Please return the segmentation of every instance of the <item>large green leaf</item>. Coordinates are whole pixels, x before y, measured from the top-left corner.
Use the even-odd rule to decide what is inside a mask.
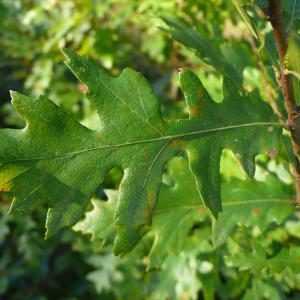
[[[176,121],[164,121],[161,115],[159,103],[146,81],[139,73],[126,69],[116,78],[112,77],[90,59],[80,57],[66,49],[65,53],[69,57],[68,65],[75,74],[87,87],[87,97],[96,109],[102,123],[102,128],[97,131],[88,130],[44,96],[34,99],[12,92],[13,104],[26,120],[26,126],[23,130],[6,129],[0,130],[0,187],[2,191],[8,191],[16,195],[11,207],[11,213],[24,212],[46,201],[50,207],[46,224],[48,237],[64,226],[74,224],[83,213],[87,204],[108,171],[118,165],[124,170],[124,176],[121,182],[119,197],[114,218],[118,233],[115,241],[114,252],[119,254],[128,252],[149,229],[160,186],[163,169],[166,162],[180,152],[187,153],[191,171],[206,205],[216,217],[221,210],[219,163],[223,148],[230,148],[237,155],[248,174],[252,176],[255,168],[254,159],[256,154],[275,147],[282,127],[268,105],[259,100],[255,92],[242,98],[230,80],[225,79],[223,88],[224,100],[222,104],[216,104],[209,97],[198,78],[189,71],[180,71],[180,81],[189,111],[189,118]]]

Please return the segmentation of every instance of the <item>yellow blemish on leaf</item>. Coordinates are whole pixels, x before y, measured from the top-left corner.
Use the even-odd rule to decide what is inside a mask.
[[[194,107],[190,107],[190,112],[191,116],[200,116],[201,114],[201,112],[198,106],[192,106]]]
[[[0,192],[9,192],[11,190],[12,186],[12,184],[4,184],[6,185],[2,185],[0,188]]]
[[[199,210],[200,215],[202,215],[206,213],[206,207],[200,207]]]
[[[148,199],[153,199],[155,197],[155,193],[152,191],[148,191],[147,195]]]
[[[143,156],[143,157],[145,160],[149,159],[150,153],[150,152],[148,149],[144,151]]]
[[[252,214],[255,216],[257,216],[261,215],[262,212],[261,209],[257,208],[255,208],[252,210]]]
[[[97,138],[101,139],[103,137],[103,133],[100,131],[99,130],[96,134]]]
[[[186,146],[186,142],[181,140],[176,139],[178,140],[173,140],[171,143],[171,147],[174,149],[181,147],[185,147]]]
[[[203,88],[201,88],[200,87],[199,92],[198,94],[200,98],[203,98],[205,96],[205,92]]]

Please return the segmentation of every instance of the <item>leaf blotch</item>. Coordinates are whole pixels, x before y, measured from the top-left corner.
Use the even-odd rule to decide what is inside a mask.
[[[84,94],[88,93],[88,87],[87,85],[83,83],[79,83],[78,85],[77,83],[77,87],[78,91]]]
[[[262,212],[260,208],[255,208],[252,210],[252,214],[255,216],[259,216],[263,213]]]
[[[191,116],[192,116],[196,117],[201,115],[201,112],[199,107],[197,106],[194,106],[190,107],[190,112]]]

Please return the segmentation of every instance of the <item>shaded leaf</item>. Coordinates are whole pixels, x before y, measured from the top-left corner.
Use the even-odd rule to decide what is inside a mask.
[[[237,225],[252,226],[257,225],[261,230],[265,230],[270,224],[274,222],[278,224],[282,223],[290,214],[293,210],[293,201],[294,193],[291,188],[282,182],[273,175],[269,175],[264,182],[252,181],[250,182],[233,179],[229,182],[222,185],[222,195],[224,211],[214,223],[213,228],[213,238],[215,246],[219,246],[226,242],[227,237],[229,236]]]
[[[246,8],[247,6],[247,5],[251,4],[251,1],[243,0],[232,0],[233,4],[234,4],[238,11],[250,30],[254,37],[259,41],[260,45],[260,50],[264,45],[264,39],[257,29],[256,26],[247,12]]]
[[[253,280],[253,282],[251,288],[247,290],[242,300],[251,300],[255,299],[256,300],[263,299],[278,300],[282,299],[280,293],[276,287],[276,286],[259,279],[255,279],[257,280]]]
[[[294,274],[299,274],[300,272],[300,247],[295,245],[296,246],[291,246],[290,249],[282,249],[279,254],[274,257],[268,261],[271,276],[272,275],[277,274],[282,272],[287,268],[291,270]]]
[[[225,77],[230,78],[235,83],[236,89],[240,90],[240,92],[243,92],[242,85],[243,80],[241,74],[234,68],[230,65],[224,56],[219,46],[206,36],[205,37],[195,30],[186,25],[182,22],[175,19],[163,18],[164,22],[168,25],[168,29],[163,29],[171,35],[173,39],[184,45],[193,51],[194,51],[196,55],[206,63],[214,68],[221,74]]]

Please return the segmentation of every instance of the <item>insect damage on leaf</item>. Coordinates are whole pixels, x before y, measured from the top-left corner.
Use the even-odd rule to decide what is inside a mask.
[[[114,245],[114,254],[123,254],[131,250],[138,241],[149,229],[161,182],[162,173],[166,162],[182,151],[188,155],[189,166],[204,202],[215,218],[221,210],[219,165],[222,149],[229,148],[237,155],[249,176],[253,176],[255,167],[254,160],[256,154],[275,148],[282,127],[268,105],[260,100],[255,93],[242,97],[230,79],[224,78],[223,94],[224,98],[223,104],[216,104],[209,97],[196,75],[189,71],[184,70],[180,72],[180,82],[189,111],[189,118],[175,121],[166,121],[162,118],[159,101],[154,95],[147,81],[138,73],[127,68],[117,77],[113,77],[91,60],[79,56],[68,50],[63,50],[68,59],[67,65],[86,88],[88,99],[97,111],[103,125],[100,131],[92,131],[83,126],[44,96],[33,99],[17,93],[12,93],[13,105],[26,119],[26,126],[23,130],[5,129],[0,130],[0,189],[11,192],[15,196],[10,211],[14,213],[26,211],[46,201],[49,207],[46,224],[47,230],[46,237],[51,236],[61,228],[75,223],[82,215],[88,202],[108,171],[117,166],[124,170],[114,217],[117,234]],[[275,129],[271,132],[267,131],[270,126]]]

